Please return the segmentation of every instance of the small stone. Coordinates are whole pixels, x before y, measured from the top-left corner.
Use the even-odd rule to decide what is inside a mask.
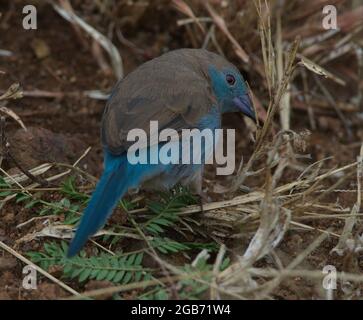
[[[17,263],[16,259],[11,257],[0,257],[0,271],[2,271],[16,267]]]
[[[105,289],[113,286],[113,284],[112,283],[108,281],[104,281],[90,280],[85,286],[85,290],[88,291],[96,290],[101,289]],[[106,294],[98,296],[97,299],[102,300],[110,298],[111,295],[113,294],[107,293]]]
[[[49,56],[50,54],[50,49],[46,42],[43,40],[38,38],[34,38],[31,43],[31,46],[33,50],[36,57],[41,60]]]
[[[7,214],[2,218],[2,222],[6,223],[10,223],[15,221],[15,215],[13,213],[9,213]]]
[[[39,127],[28,127],[26,131],[20,129],[13,133],[9,134],[10,151],[12,155],[22,167],[28,170],[47,162],[50,163],[62,163],[73,164],[87,148],[87,145],[81,140],[70,135],[66,135],[59,133],[55,133],[47,129]],[[87,162],[90,174],[95,173],[100,162],[92,152],[86,158],[81,161],[80,166]],[[9,166],[14,163],[9,162]]]

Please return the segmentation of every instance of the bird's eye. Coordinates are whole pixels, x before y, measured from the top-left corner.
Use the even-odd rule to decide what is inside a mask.
[[[234,85],[236,81],[234,76],[230,74],[227,74],[226,76],[226,80],[229,85],[232,86]]]

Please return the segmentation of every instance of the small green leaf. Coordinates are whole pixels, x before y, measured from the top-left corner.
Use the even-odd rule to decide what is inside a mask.
[[[129,283],[132,278],[133,275],[132,272],[127,272],[124,278],[123,279],[122,283],[126,284]]]
[[[82,282],[89,278],[89,277],[91,273],[92,269],[86,269],[82,271],[79,277],[79,281]]]
[[[106,278],[108,274],[108,270],[104,269],[100,271],[96,277],[96,280],[105,280],[105,278]]]
[[[117,282],[116,283],[120,282],[123,278],[125,274],[125,272],[126,271],[122,270],[118,272],[117,273],[113,279],[113,282]]]

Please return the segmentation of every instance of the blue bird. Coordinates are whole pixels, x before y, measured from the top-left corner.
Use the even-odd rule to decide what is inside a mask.
[[[170,190],[175,184],[191,185],[199,194],[201,190],[201,180],[204,164],[164,164],[160,163],[132,164],[127,155],[128,148],[133,144],[127,138],[129,131],[137,127],[150,133],[150,120],[158,121],[160,131],[165,128],[171,128],[179,133],[184,129],[221,129],[221,114],[228,112],[240,112],[255,120],[255,115],[244,79],[236,67],[221,56],[202,49],[180,49],[163,54],[159,57],[145,63],[117,83],[106,105],[101,124],[101,138],[104,150],[104,171],[85,211],[68,251],[69,258],[76,255],[86,243],[89,237],[96,233],[105,223],[120,199],[131,189],[140,187],[152,189]],[[163,143],[158,143],[154,136],[149,136],[149,143],[139,152],[148,152],[150,157],[161,150]],[[203,155],[210,152],[205,140],[201,151]]]

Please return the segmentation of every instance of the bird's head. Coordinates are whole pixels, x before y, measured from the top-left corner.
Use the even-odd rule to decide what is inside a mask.
[[[236,67],[229,63],[226,62],[220,67],[213,65],[209,66],[208,71],[213,91],[221,107],[222,113],[231,112],[240,112],[255,121],[256,121],[256,115],[250,98],[248,93],[248,89],[244,79]]]

